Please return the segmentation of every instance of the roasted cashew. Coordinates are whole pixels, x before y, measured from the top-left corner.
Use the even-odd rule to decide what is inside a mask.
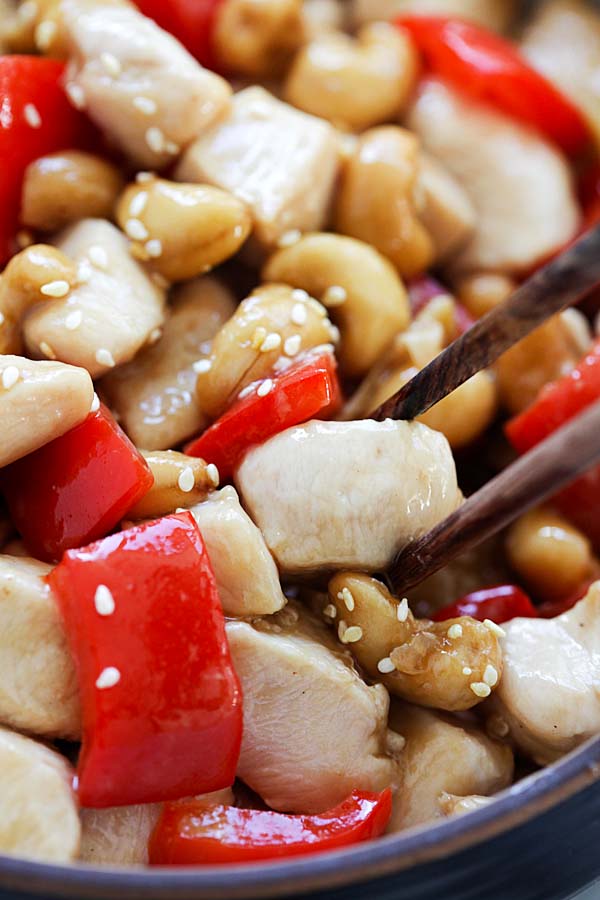
[[[213,33],[213,46],[220,65],[236,74],[258,79],[277,75],[286,68],[293,54],[302,42],[304,35],[301,0],[224,0],[217,13]]]
[[[175,512],[179,508],[188,508],[206,499],[209,493],[218,486],[218,474],[214,465],[210,468],[203,459],[196,458],[171,450],[165,451],[142,451],[154,477],[154,482],[148,493],[128,512],[128,520],[156,518]]]

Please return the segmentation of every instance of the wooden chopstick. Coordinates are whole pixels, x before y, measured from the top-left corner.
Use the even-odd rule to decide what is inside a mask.
[[[386,401],[369,417],[380,421],[386,419],[413,419],[424,412],[482,369],[488,367],[503,353],[553,315],[578,301],[600,283],[600,224],[585,234],[581,239],[528,279],[502,304],[489,313],[449,346],[395,394]]]
[[[508,467],[469,498],[452,514],[419,539],[411,543],[399,553],[389,570],[389,578],[396,591],[402,593],[413,587],[461,554],[497,532],[531,507],[543,501],[595,464],[600,462],[600,400]]]

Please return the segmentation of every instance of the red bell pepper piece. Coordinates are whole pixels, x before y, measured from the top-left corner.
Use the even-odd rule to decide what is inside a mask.
[[[434,621],[443,621],[462,616],[469,616],[480,621],[488,619],[499,625],[516,617],[538,618],[538,611],[524,591],[516,585],[507,584],[482,589],[468,594],[453,604],[438,610],[434,616]]]
[[[189,865],[245,863],[262,860],[302,855],[343,847],[373,838],[382,834],[390,818],[392,801],[391,791],[387,789],[378,794],[360,791],[355,791],[340,805],[320,815],[289,815],[271,811],[243,809],[222,805],[206,808],[191,800],[178,804],[170,804],[164,809],[150,840],[149,853],[150,863],[157,865]]]
[[[539,616],[543,618],[554,618],[570,610],[582,599],[586,596],[591,586],[597,579],[589,579],[582,584],[578,589],[562,599],[542,602],[537,608]]]
[[[108,533],[152,486],[153,476],[146,462],[105,407],[101,405],[98,411],[91,413],[84,422],[27,456],[0,470],[0,486],[7,502],[13,522],[35,557],[50,561],[59,559],[64,551],[103,536]]]
[[[82,806],[105,807],[170,800],[221,789],[233,783],[241,741],[242,723],[241,691],[230,657],[215,579],[201,535],[191,514],[186,512],[135,527],[78,550],[69,550],[47,579],[57,596],[78,674],[83,720],[83,744],[78,766],[78,794]]]
[[[256,384],[251,393],[239,399],[210,427],[198,438],[186,445],[185,452],[189,455],[201,458],[216,465],[223,480],[230,477],[235,467],[249,448],[288,428],[306,421],[322,413],[336,403],[340,394],[336,371],[335,359],[332,353],[324,352],[318,355],[310,353],[281,373]],[[271,386],[267,393],[260,395],[261,385],[267,386],[270,380]]]
[[[406,29],[412,36],[428,70],[477,100],[488,103],[515,119],[521,121],[540,132],[560,146],[567,154],[579,154],[590,142],[590,132],[584,116],[552,83],[530,66],[514,46],[499,36],[473,23],[451,18],[431,16],[408,16],[397,19],[396,24]]]
[[[224,0],[153,0],[135,0],[136,4],[143,13],[157,22],[157,24],[177,38],[200,63],[208,68],[215,70],[219,69],[213,50],[212,39],[215,17]]]
[[[421,312],[437,297],[450,295],[454,301],[457,336],[461,335],[471,327],[475,321],[466,308],[436,279],[428,275],[424,275],[413,279],[406,284],[413,318]]]
[[[71,147],[83,147],[89,145],[95,132],[85,115],[70,104],[62,85],[65,64],[57,60],[30,56],[0,56],[0,192],[0,207],[2,211],[0,230],[0,266],[17,250],[15,241],[20,211],[22,182],[26,167],[35,159],[46,154]]]

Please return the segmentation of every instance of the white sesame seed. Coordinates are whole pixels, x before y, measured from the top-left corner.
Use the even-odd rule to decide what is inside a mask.
[[[108,349],[104,348],[99,348],[95,354],[95,358],[98,363],[103,366],[114,367],[115,365],[115,361],[111,353]]]
[[[272,333],[267,334],[260,346],[260,352],[264,353],[269,352],[278,348],[281,344],[282,340],[281,335],[275,332],[270,332]]]
[[[130,218],[126,223],[125,228],[126,233],[130,239],[144,241],[149,237],[148,231],[142,222],[138,219],[134,218]]]
[[[135,194],[129,206],[129,215],[136,218],[143,212],[148,200],[148,193],[145,189]]]
[[[146,143],[153,152],[158,154],[164,152],[165,140],[164,135],[160,128],[153,126],[148,128],[145,134]]]
[[[502,628],[496,623],[489,619],[485,619],[483,623],[486,628],[499,637],[505,637],[507,632]]]
[[[103,669],[103,670],[98,677],[95,684],[98,689],[105,689],[113,687],[120,681],[121,675],[120,671],[116,667],[110,666]]]
[[[92,268],[88,259],[83,259],[78,263],[77,270],[77,283],[84,283],[88,282],[91,276],[92,272]]]
[[[152,98],[143,96],[136,96],[133,101],[134,107],[144,115],[154,115],[157,111],[157,104]]]
[[[2,384],[4,389],[8,390],[14,386],[18,381],[20,377],[20,370],[15,366],[7,366],[2,373]]]
[[[337,609],[333,604],[329,604],[324,607],[323,614],[327,617],[333,619],[337,618]]]
[[[472,668],[467,666],[464,666],[462,670],[462,674],[466,676],[470,676],[472,673]]]
[[[97,394],[94,392],[92,403],[90,408],[90,412],[93,413],[98,411],[100,407],[100,400]]]
[[[103,584],[99,584],[95,592],[94,599],[94,603],[97,613],[102,616],[109,616],[113,614],[115,610],[115,603],[114,598],[109,588]]]
[[[100,60],[107,73],[116,78],[122,73],[122,67],[120,62],[116,56],[108,51],[103,51],[100,56]]]
[[[270,393],[274,385],[273,379],[266,379],[260,383],[256,392],[258,396],[263,397]]]
[[[70,331],[74,331],[81,325],[83,318],[83,314],[81,310],[74,310],[68,314],[65,319],[65,328]]]
[[[178,478],[178,486],[180,490],[186,493],[191,492],[195,485],[195,479],[193,470],[190,466],[186,466],[181,472]]]
[[[33,0],[25,0],[25,2],[21,3],[16,12],[18,18],[21,23],[24,24],[32,22],[38,16],[38,4]]]
[[[259,349],[267,335],[266,329],[262,326],[258,326],[254,331],[251,341],[251,349]]]
[[[300,230],[296,229],[292,229],[287,231],[282,234],[278,241],[278,247],[283,248],[292,246],[299,241],[302,236]]]
[[[293,306],[290,318],[293,324],[300,326],[304,325],[306,322],[308,313],[307,312],[306,306],[301,303],[297,303]]]
[[[348,626],[344,619],[340,619],[338,626],[338,637],[341,642],[344,642],[344,636]]]
[[[349,612],[353,611],[355,607],[355,601],[352,593],[348,587],[344,587],[341,592],[338,593],[338,598],[344,602],[344,604]]]
[[[213,463],[209,463],[206,468],[206,472],[207,476],[215,488],[219,486],[220,478],[219,472],[217,466]]]
[[[405,596],[400,602],[397,608],[397,618],[399,622],[404,622],[407,620],[409,612],[409,607],[408,600]]]
[[[149,182],[153,180],[155,176],[152,172],[145,171],[141,171],[136,174],[136,182],[141,183],[145,183]]]
[[[202,359],[196,361],[192,364],[192,368],[194,372],[198,374],[202,374],[206,373],[211,370],[212,366],[212,361],[209,359]]]
[[[42,20],[36,27],[34,35],[35,42],[38,49],[43,51],[48,49],[50,45],[57,33],[57,24],[51,20]]]
[[[179,153],[181,149],[179,145],[175,142],[168,139],[165,143],[165,148],[166,152],[170,154],[175,155]]]
[[[363,636],[363,629],[359,626],[350,626],[345,632],[343,638],[343,643],[354,643],[359,641]]]
[[[157,343],[161,339],[162,335],[162,330],[160,327],[156,327],[151,331],[149,335],[148,340],[149,345],[153,345]]]
[[[347,299],[347,291],[341,286],[335,285],[328,288],[324,293],[322,299],[322,303],[327,307],[336,307],[342,305]]]
[[[37,129],[41,127],[42,121],[40,114],[36,106],[31,103],[27,103],[24,108],[24,116],[27,123],[31,128]]]
[[[498,682],[499,678],[498,672],[495,667],[490,664],[486,666],[483,677],[484,683],[488,685],[492,688],[496,686]]]
[[[57,298],[61,298],[65,296],[69,293],[70,287],[69,283],[65,280],[54,280],[56,281],[48,282],[40,287],[40,293],[46,296]]]
[[[383,674],[389,674],[395,671],[396,668],[391,658],[387,657],[382,659],[378,662],[377,667],[378,671]]]
[[[76,83],[70,82],[65,86],[65,90],[72,104],[75,108],[80,110],[85,107],[85,94],[83,88]]]
[[[491,693],[491,689],[488,685],[483,682],[475,682],[470,684],[470,688],[475,695],[483,699],[489,697]]]
[[[310,308],[321,318],[326,318],[327,312],[324,306],[315,299],[309,296],[307,303]],[[327,323],[330,325],[332,323]]]
[[[242,399],[248,396],[256,390],[258,382],[252,382],[252,383],[243,388],[238,394],[238,399]]]
[[[56,359],[56,354],[52,347],[45,341],[41,341],[39,345],[39,349],[47,358],[52,359]]]
[[[163,249],[162,243],[160,239],[155,238],[147,241],[145,245],[146,252],[150,258],[158,258],[162,255]]]
[[[300,350],[301,342],[301,336],[298,334],[289,337],[285,340],[284,345],[284,352],[287,356],[292,357],[296,356]]]
[[[460,624],[456,623],[451,626],[450,627],[447,632],[448,638],[453,639],[457,639],[463,636],[463,629]]]
[[[336,344],[340,341],[341,335],[340,331],[338,327],[329,322],[328,325],[328,329],[329,335],[333,343]]]

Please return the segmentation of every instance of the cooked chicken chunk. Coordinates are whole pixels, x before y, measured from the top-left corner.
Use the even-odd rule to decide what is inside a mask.
[[[32,559],[0,555],[0,562],[0,709],[0,723],[45,737],[77,738],[80,731],[80,716],[77,680],[67,645],[57,605],[44,578],[52,567]]]
[[[226,616],[252,616],[265,615],[277,612],[285,605],[286,599],[281,589],[277,569],[260,531],[241,507],[237,493],[233,487],[227,486],[190,510],[197,522],[207,547],[217,582],[221,603]]]
[[[508,732],[519,748],[540,764],[549,763],[600,731],[600,582],[596,582],[590,589],[586,597],[568,612],[554,619],[515,619],[503,626],[507,636],[502,641],[504,653],[504,674],[494,700],[490,705],[494,713],[490,725],[493,732]]]
[[[238,771],[239,777],[261,796],[270,807],[282,811],[304,813],[320,812],[338,804],[354,789],[381,790],[394,782],[397,764],[385,754],[388,693],[380,686],[368,687],[357,674],[347,656],[337,651],[326,631],[310,614],[294,603],[277,615],[253,622],[227,622],[227,634],[235,667],[241,680],[244,693],[244,733]]]
[[[351,0],[352,22],[356,26],[372,21],[384,19],[391,19],[403,14],[411,14],[457,16],[475,21],[491,29],[504,30],[511,21],[516,5],[515,0]]]
[[[267,544],[282,571],[292,573],[342,568],[376,571],[385,569],[397,552],[411,540],[421,535],[456,508],[461,499],[451,452],[444,436],[418,423],[386,421],[381,423],[367,420],[354,422],[313,422],[281,433],[248,453],[236,473],[236,485],[252,517],[262,530]]]
[[[69,94],[135,163],[151,168],[160,167],[174,158],[227,107],[232,89],[224,79],[200,66],[178,41],[133,7],[98,3],[89,4],[83,0],[62,0],[63,19],[73,55],[67,76]]]
[[[421,162],[418,186],[421,196],[421,205],[417,214],[433,241],[435,251],[436,263],[445,260],[468,241],[475,228],[476,222],[476,213],[466,191],[442,164],[426,153],[422,153],[420,157]]]
[[[230,113],[196,141],[187,151],[176,170],[177,180],[192,182],[208,182],[229,191],[248,204],[254,219],[255,237],[265,247],[273,247],[285,232],[294,230],[317,231],[324,225],[338,165],[339,148],[335,130],[327,123],[278,100],[262,88],[255,86],[241,91],[234,96]]]
[[[136,445],[149,450],[164,450],[178,445],[203,429],[207,423],[202,413],[195,389],[197,376],[194,370],[194,363],[205,358],[210,351],[211,340],[235,310],[234,298],[228,289],[213,277],[205,276],[187,283],[176,291],[159,341],[139,353],[134,360],[110,373],[103,379],[100,388],[119,416],[121,424]]]
[[[524,126],[489,108],[472,102],[438,81],[429,80],[418,95],[408,118],[409,127],[419,135],[426,149],[443,163],[464,187],[476,211],[477,223],[473,238],[453,262],[453,266],[459,270],[518,273],[528,269],[573,237],[579,222],[578,207],[573,193],[570,169],[564,157],[547,142]]]
[[[406,745],[402,758],[402,774],[400,786],[395,796],[393,812],[388,831],[394,832],[441,817],[443,813],[440,801],[445,793],[461,795],[479,794],[484,795],[492,794],[510,785],[513,773],[513,757],[510,748],[488,737],[474,725],[417,707],[394,702],[390,717],[390,726],[405,738]]]
[[[60,234],[56,243],[63,252],[79,263],[79,283],[64,296],[38,305],[31,310],[24,324],[24,337],[30,352],[82,366],[96,379],[114,367],[130,360],[162,324],[164,316],[164,291],[156,286],[129,253],[127,238],[108,221],[93,219],[83,220]]]
[[[5,729],[0,729],[0,853],[46,862],[63,863],[72,861],[77,855],[80,838],[80,825],[75,797],[71,785],[73,774],[63,757],[41,744]]]

